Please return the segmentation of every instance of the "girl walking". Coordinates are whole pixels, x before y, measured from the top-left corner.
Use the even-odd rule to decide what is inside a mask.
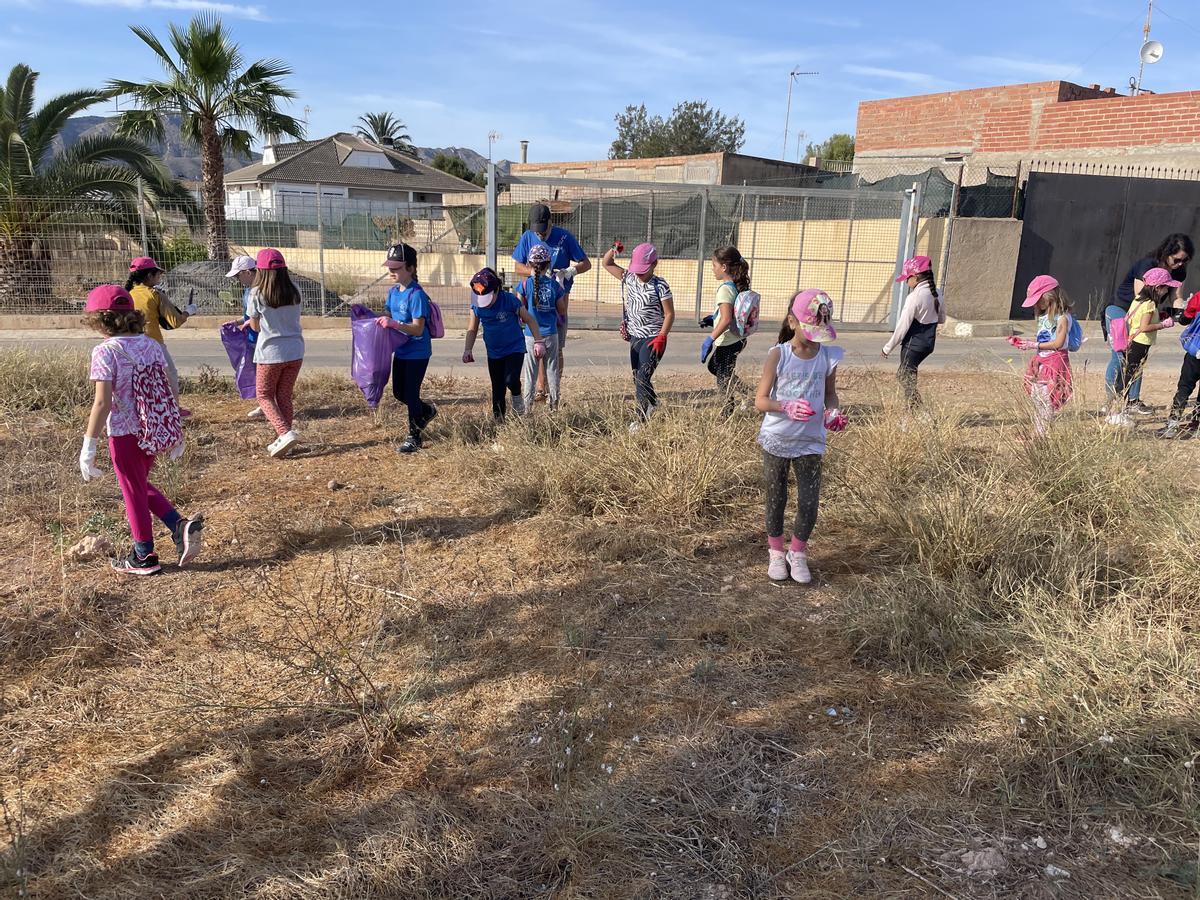
[[[1158,331],[1175,326],[1174,318],[1161,318],[1160,307],[1180,282],[1173,279],[1169,271],[1163,268],[1152,268],[1144,273],[1142,288],[1124,317],[1129,339],[1128,345],[1122,355],[1122,363],[1115,386],[1114,408],[1106,420],[1108,424],[1128,428],[1134,424],[1131,416],[1137,412],[1140,400],[1131,399],[1134,384],[1140,382],[1143,368],[1156,341]]]
[[[768,577],[779,582],[790,577],[801,585],[812,582],[807,557],[808,542],[816,522],[827,431],[842,431],[847,419],[839,410],[835,371],[845,352],[828,344],[837,338],[831,323],[832,300],[820,290],[805,290],[795,295],[778,337],[778,344],[769,351],[757,390],[756,408],[765,414],[758,441],[762,449],[766,503],[766,527],[769,550]],[[790,549],[784,550],[784,518],[789,488],[789,473],[794,473],[798,497]]]
[[[276,431],[277,437],[266,449],[273,458],[286,455],[299,440],[294,428],[294,389],[302,365],[305,347],[301,324],[302,303],[300,294],[292,281],[283,255],[277,249],[265,248],[258,252],[256,259],[256,272],[247,302],[249,317],[242,325],[243,330],[248,328],[257,333],[254,354],[256,369],[256,394],[259,405],[267,420]]]
[[[537,321],[514,294],[504,291],[499,278],[491,268],[483,268],[470,281],[473,296],[462,361],[466,364],[474,363],[473,349],[479,328],[482,326],[492,393],[492,408],[495,419],[503,423],[507,410],[507,394],[511,392],[513,409],[519,416],[527,409],[522,396],[522,372],[526,359],[526,345],[521,326],[522,322],[531,332],[533,343],[530,351],[536,360],[546,356],[546,345]]]
[[[143,314],[145,321],[145,334],[159,343],[163,350],[172,391],[177,401],[180,396],[178,370],[166,346],[162,331],[163,326],[171,330],[181,327],[196,310],[190,293],[185,310],[179,310],[158,286],[162,279],[163,271],[151,257],[138,257],[131,261],[125,289],[132,296],[136,309]],[[185,419],[191,415],[189,410],[180,410]]]
[[[400,243],[390,247],[384,264],[388,269],[393,285],[389,292],[386,305],[387,315],[375,319],[378,326],[391,328],[407,335],[408,339],[394,351],[392,377],[393,396],[407,406],[409,434],[397,449],[402,454],[417,452],[422,446],[422,432],[438,414],[437,407],[422,400],[420,392],[432,354],[432,344],[429,323],[431,300],[418,282],[418,254],[412,246]]]
[[[734,392],[740,387],[735,372],[738,355],[747,347],[747,337],[739,330],[735,317],[735,304],[739,294],[750,289],[749,266],[736,247],[726,246],[715,250],[711,259],[713,277],[720,282],[716,296],[716,310],[701,323],[711,325],[712,331],[705,345],[712,348],[708,351],[707,370],[715,376],[718,394],[724,399],[726,412],[732,412]]]
[[[517,287],[517,294],[528,312],[535,321],[543,339],[542,357],[536,350],[537,338],[529,323],[524,324],[524,339],[526,355],[524,359],[524,387],[523,405],[526,411],[532,410],[539,360],[544,360],[549,406],[552,410],[557,408],[560,395],[561,372],[557,334],[558,322],[565,317],[567,309],[566,291],[549,273],[551,260],[550,249],[541,243],[533,245],[528,251],[527,258],[532,274]]]
[[[154,575],[162,570],[154,545],[151,514],[158,518],[169,530],[178,552],[178,564],[183,567],[201,552],[203,517],[184,518],[148,479],[159,452],[169,451],[173,460],[183,453],[183,438],[178,405],[170,391],[166,356],[160,345],[144,333],[145,319],[128,291],[116,285],[101,285],[88,293],[83,323],[107,338],[91,351],[90,378],[95,385],[95,394],[80,455],[80,471],[85,483],[103,476],[95,461],[101,429],[107,428],[110,456],[125,504],[133,545],[128,555],[111,563],[116,572],[134,575]]]
[[[903,306],[894,332],[882,349],[882,355],[885,359],[897,345],[901,348],[900,366],[897,375],[910,410],[922,404],[917,385],[919,365],[934,351],[937,326],[946,322],[945,306],[937,291],[930,258],[926,256],[914,256],[903,263],[900,276],[895,279],[897,283],[906,282],[910,291]]]
[[[1023,308],[1033,307],[1037,318],[1037,332],[1034,340],[1014,338],[1010,342],[1020,350],[1035,350],[1026,370],[1024,384],[1033,404],[1034,435],[1040,437],[1045,435],[1054,416],[1072,397],[1072,373],[1069,359],[1068,340],[1072,326],[1071,303],[1056,279],[1048,275],[1041,275],[1033,279],[1028,286]]]
[[[630,344],[630,361],[634,377],[637,408],[637,417],[630,427],[631,432],[636,432],[660,404],[652,382],[654,372],[665,353],[668,336],[675,318],[672,293],[669,284],[655,273],[658,257],[654,244],[644,243],[634,248],[628,270],[615,263],[615,254],[624,248],[617,242],[603,255],[602,264],[606,271],[621,282],[623,303],[621,333]]]

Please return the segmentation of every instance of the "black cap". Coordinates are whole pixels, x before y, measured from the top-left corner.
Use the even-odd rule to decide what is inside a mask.
[[[410,267],[417,265],[417,253],[413,247],[404,243],[399,243],[389,247],[385,264],[394,263],[403,263]]]
[[[541,203],[531,205],[529,213],[529,224],[534,231],[540,233],[545,233],[550,228],[550,222],[551,212],[548,206]]]

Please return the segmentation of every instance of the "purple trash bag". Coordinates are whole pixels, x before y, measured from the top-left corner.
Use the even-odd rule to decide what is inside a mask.
[[[390,378],[394,351],[408,340],[408,336],[391,328],[382,328],[374,323],[379,315],[366,306],[355,304],[351,308],[352,349],[351,372],[352,378],[362,391],[369,408],[376,409]]]
[[[249,332],[240,329],[238,323],[226,323],[220,327],[221,339],[234,372],[236,382],[241,399],[247,400],[256,398],[256,369],[254,361],[254,346],[249,343]]]

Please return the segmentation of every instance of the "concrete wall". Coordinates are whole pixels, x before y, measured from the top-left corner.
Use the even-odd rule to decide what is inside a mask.
[[[1013,288],[1023,223],[1019,220],[1003,219],[961,218],[955,220],[952,230],[948,268],[943,277],[943,286],[949,315],[957,319],[969,321],[996,321],[1009,319]]]

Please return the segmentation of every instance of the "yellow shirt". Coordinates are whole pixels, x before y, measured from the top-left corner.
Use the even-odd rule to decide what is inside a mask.
[[[176,312],[172,304],[164,304],[162,295],[158,291],[143,284],[136,284],[130,291],[136,309],[144,314],[146,319],[145,334],[165,346],[160,323],[160,315],[171,329],[182,326],[187,319]]]
[[[1129,311],[1129,326],[1130,334],[1134,334],[1137,329],[1160,323],[1160,317],[1157,305],[1153,300],[1135,300]],[[1152,347],[1156,342],[1158,330],[1143,332],[1132,338],[1132,342]]]
[[[733,285],[723,282],[717,290],[716,299],[716,309],[715,318],[719,318],[722,304],[728,304],[732,307],[729,314],[733,315],[737,293]],[[720,347],[735,344],[745,340],[737,329],[736,319],[730,323],[729,328],[714,340],[714,347]]]

